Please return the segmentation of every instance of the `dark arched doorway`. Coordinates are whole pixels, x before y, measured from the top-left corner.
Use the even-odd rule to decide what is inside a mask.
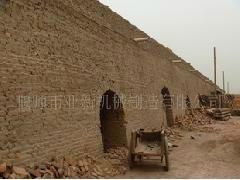
[[[189,115],[193,115],[192,106],[191,101],[189,96],[187,95],[185,100],[186,104],[186,114]]]
[[[172,106],[172,99],[169,91],[167,87],[164,87],[161,91],[161,93],[163,97],[163,103],[165,107],[166,115],[167,125],[170,127],[174,125],[174,120]]]
[[[187,109],[191,109],[191,105],[192,107],[191,102],[191,101],[188,95],[187,94],[185,101],[186,101],[186,105]]]
[[[125,147],[127,146],[127,142],[126,129],[124,122],[124,112],[122,104],[119,97],[118,97],[114,91],[108,90],[103,94],[100,106],[100,112],[101,130],[104,149],[105,153],[108,149],[112,148],[121,147]]]

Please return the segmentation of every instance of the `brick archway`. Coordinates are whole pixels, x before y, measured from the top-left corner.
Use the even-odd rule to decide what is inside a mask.
[[[101,127],[102,139],[104,148],[104,152],[111,148],[122,147],[126,147],[127,145],[127,141],[126,128],[124,122],[124,112],[123,107],[121,101],[119,97],[116,93],[111,90],[108,90],[103,94],[102,99],[100,105],[100,115]]]
[[[163,97],[163,103],[165,107],[166,115],[167,125],[170,127],[174,125],[174,120],[172,106],[172,100],[171,95],[168,88],[166,87],[164,87],[161,91],[161,93]]]

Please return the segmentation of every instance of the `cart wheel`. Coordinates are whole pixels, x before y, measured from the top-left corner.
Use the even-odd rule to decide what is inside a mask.
[[[129,152],[128,159],[129,167],[130,169],[133,168],[135,159],[135,155],[133,154],[134,150],[134,144],[135,142],[134,141],[136,136],[135,133],[132,132],[130,142]]]
[[[141,163],[143,160],[143,156],[141,155],[139,155],[138,158]]]
[[[135,156],[131,153],[129,152],[128,162],[129,164],[129,168],[132,169],[134,165]]]
[[[164,137],[164,152],[165,164],[164,169],[165,171],[169,171],[169,161],[168,152],[169,154],[168,149],[168,141],[167,137]]]

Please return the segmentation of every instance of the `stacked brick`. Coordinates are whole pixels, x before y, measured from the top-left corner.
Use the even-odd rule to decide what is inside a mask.
[[[122,174],[126,172],[128,168],[127,161],[127,149],[123,148],[118,148],[109,150],[109,153],[106,153],[104,157],[97,159],[94,157],[89,155],[84,157],[80,159],[70,156],[66,156],[63,158],[52,158],[52,160],[42,164],[38,165],[30,165],[25,168],[14,166],[8,163],[0,163],[0,178],[42,178],[46,179],[53,178],[107,178]]]

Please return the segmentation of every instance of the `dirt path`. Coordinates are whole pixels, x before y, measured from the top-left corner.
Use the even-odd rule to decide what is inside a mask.
[[[169,172],[165,172],[157,162],[145,162],[144,164],[138,165],[124,175],[118,178],[240,178],[240,117],[233,117],[230,121],[224,122],[219,121],[212,125],[206,126],[216,130],[210,133],[194,131],[192,132],[186,132],[182,131],[183,136],[184,135],[183,139],[177,142],[178,147],[173,149],[170,155],[171,168]],[[192,135],[195,139],[191,139]]]

